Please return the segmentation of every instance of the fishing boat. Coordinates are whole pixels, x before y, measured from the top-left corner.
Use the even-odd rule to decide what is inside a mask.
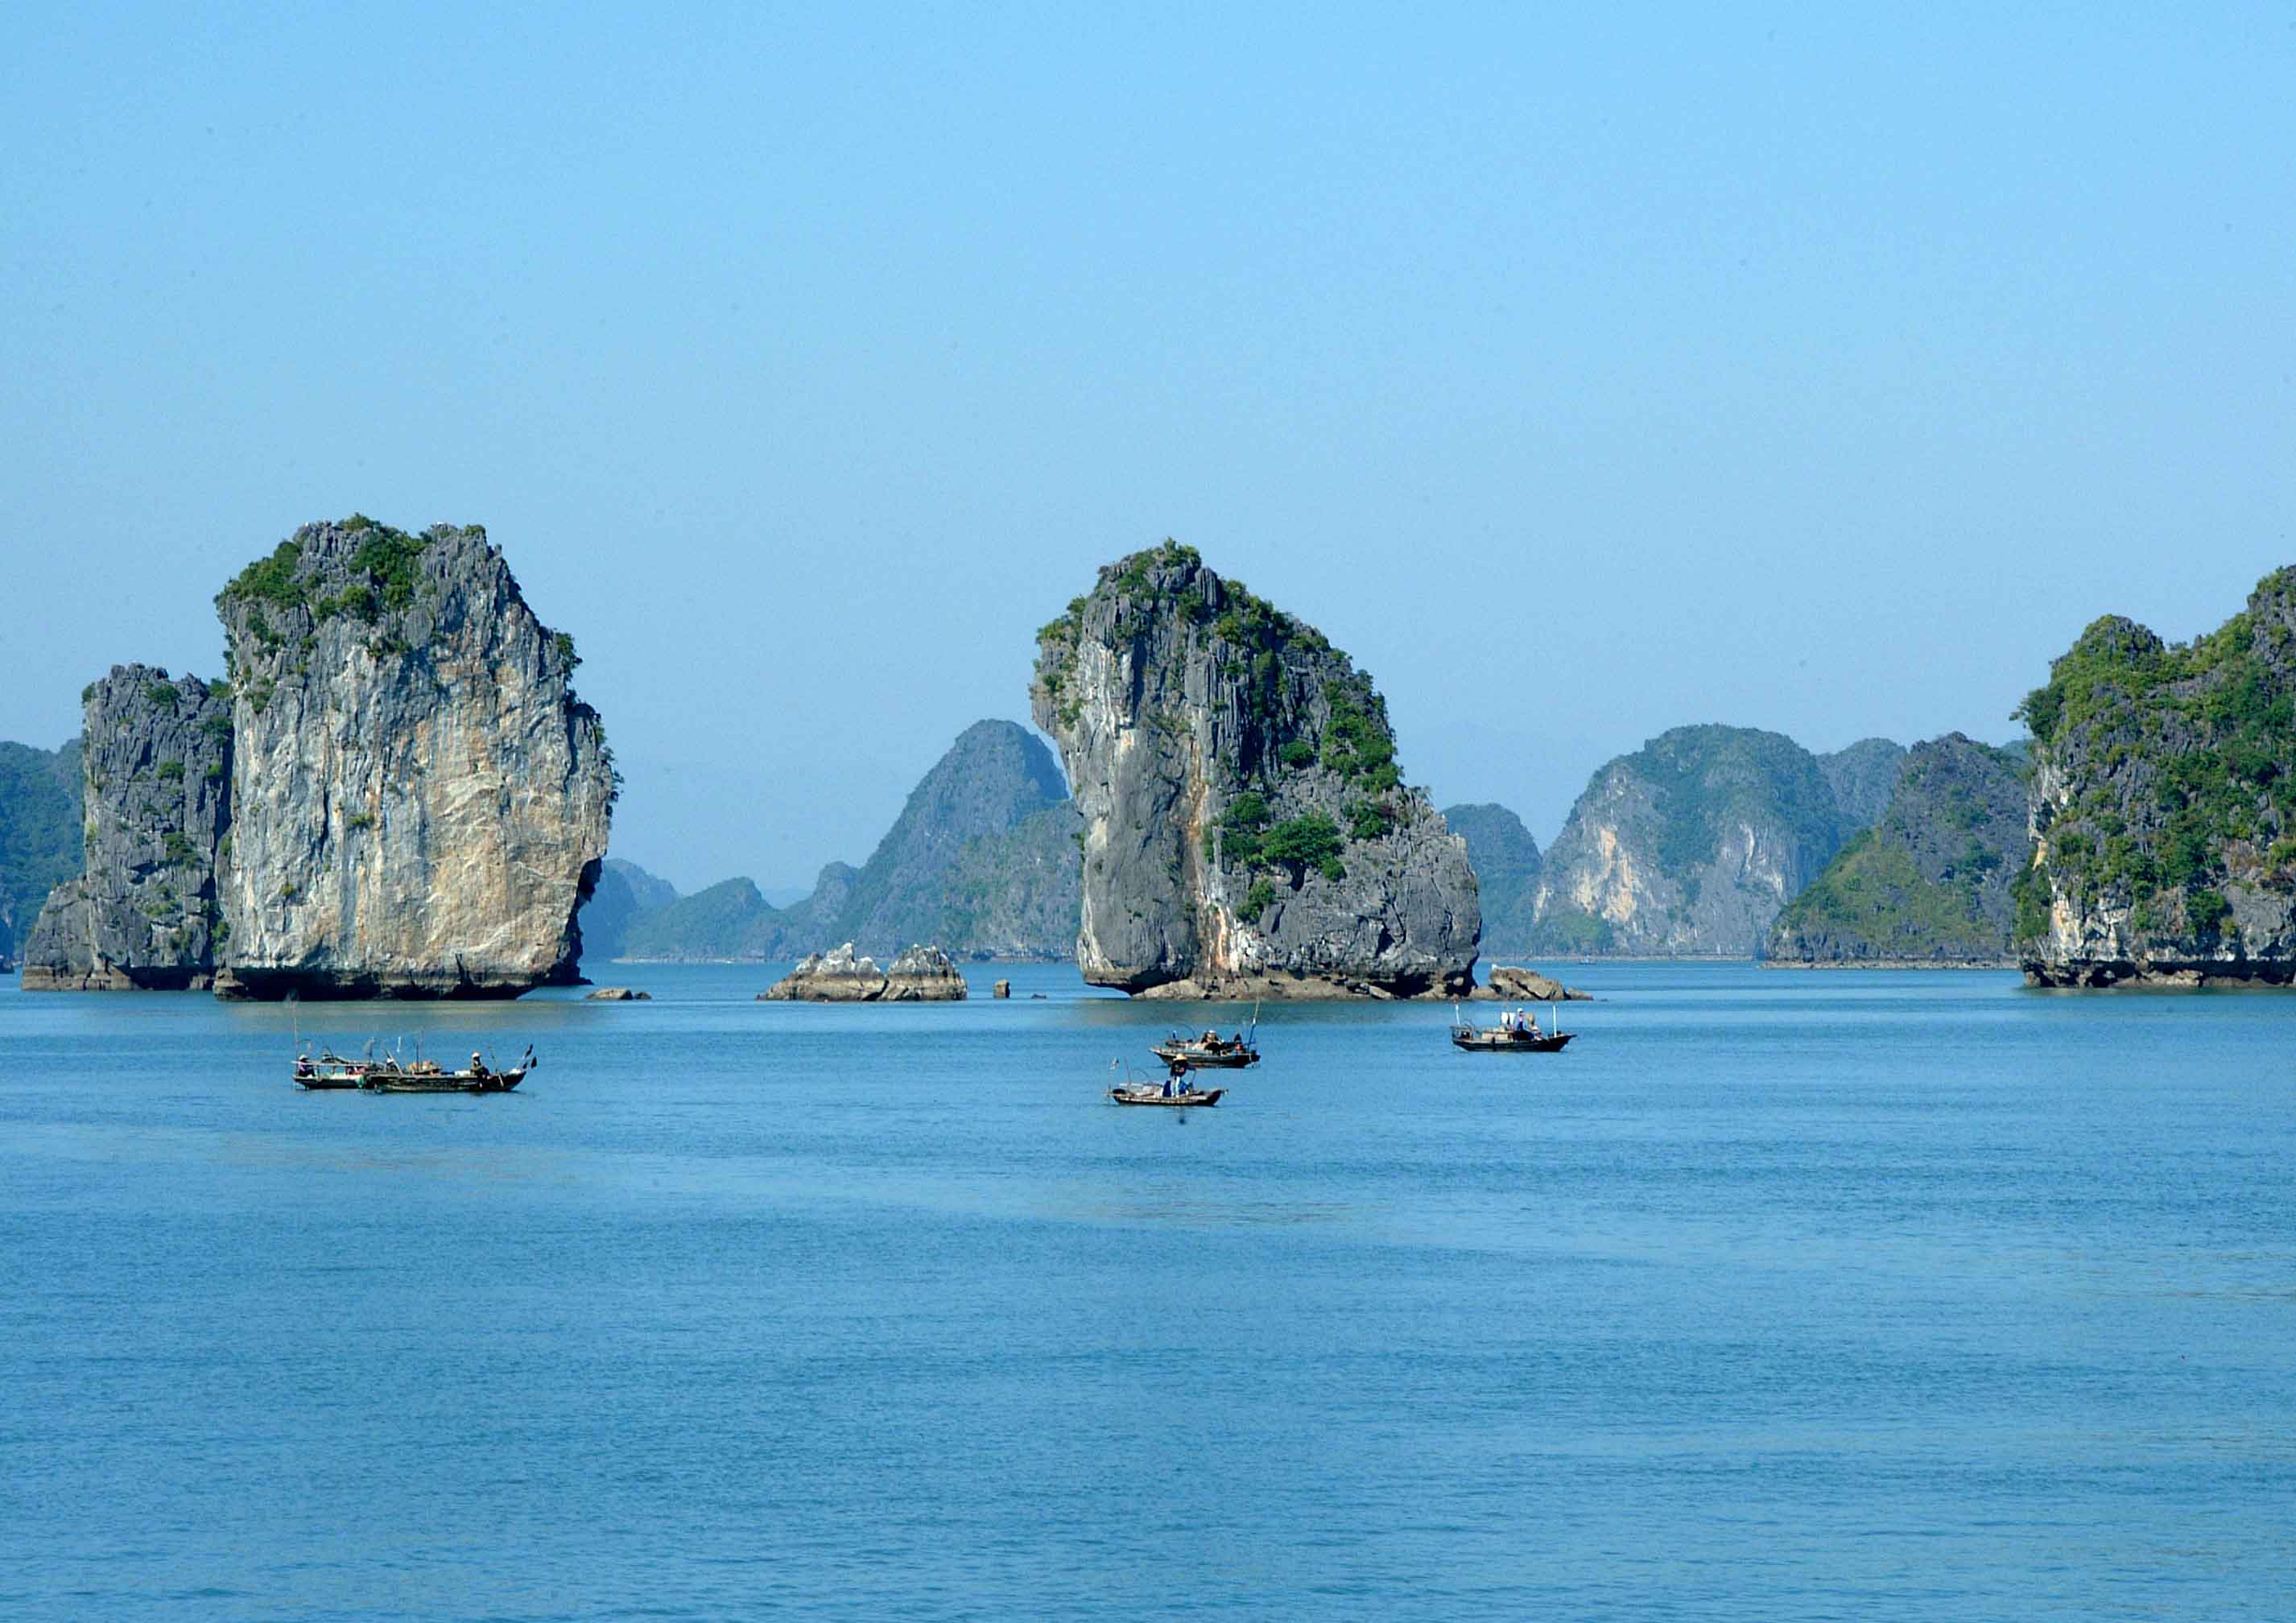
[[[514,1089],[538,1063],[529,1045],[516,1066],[506,1069],[488,1068],[474,1053],[471,1066],[449,1072],[432,1061],[418,1060],[406,1064],[377,1069],[366,1074],[357,1085],[367,1091],[390,1094],[501,1094]]]
[[[316,1058],[307,1052],[298,1054],[293,1070],[293,1081],[307,1091],[336,1091],[358,1089],[366,1077],[391,1062],[370,1058],[351,1059],[324,1049]]]
[[[1576,1034],[1559,1031],[1559,1014],[1552,1023],[1554,1029],[1542,1032],[1537,1024],[1535,1012],[1529,1025],[1513,1025],[1504,1021],[1496,1027],[1478,1027],[1464,1020],[1455,1004],[1455,1021],[1449,1031],[1455,1046],[1468,1052],[1554,1053],[1562,1051]]]
[[[1165,1079],[1159,1083],[1144,1083],[1119,1060],[1111,1062],[1111,1070],[1125,1069],[1125,1082],[1107,1089],[1107,1096],[1114,1104],[1182,1108],[1217,1105],[1226,1091],[1223,1088],[1201,1089],[1193,1085],[1188,1066],[1174,1061]]]
[[[1240,1069],[1257,1063],[1260,1056],[1255,1045],[1258,1004],[1248,1029],[1233,1038],[1221,1038],[1216,1030],[1208,1029],[1197,1037],[1173,1032],[1162,1044],[1152,1046],[1152,1053],[1167,1064],[1192,1068]]]
[[[1116,1104],[1134,1106],[1159,1106],[1168,1108],[1210,1107],[1218,1104],[1226,1090],[1223,1088],[1200,1090],[1192,1088],[1177,1094],[1167,1094],[1152,1085],[1111,1088],[1107,1095]]]

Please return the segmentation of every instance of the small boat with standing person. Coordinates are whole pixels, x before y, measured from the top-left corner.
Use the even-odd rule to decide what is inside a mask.
[[[1125,1083],[1109,1089],[1107,1096],[1112,1102],[1122,1105],[1173,1108],[1208,1107],[1217,1105],[1226,1092],[1225,1088],[1200,1089],[1193,1084],[1189,1065],[1177,1061],[1171,1062],[1165,1080],[1160,1085],[1143,1084],[1128,1076]],[[1111,1069],[1119,1068],[1121,1061],[1111,1061]]]
[[[1463,1019],[1455,1004],[1455,1021],[1450,1029],[1451,1040],[1461,1050],[1469,1052],[1559,1053],[1577,1034],[1559,1031],[1559,1013],[1550,1022],[1553,1029],[1541,1031],[1535,1012],[1519,1008],[1504,1011],[1496,1027],[1478,1027]]]

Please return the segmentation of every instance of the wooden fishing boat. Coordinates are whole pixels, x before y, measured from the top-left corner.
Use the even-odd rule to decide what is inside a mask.
[[[1576,1033],[1536,1033],[1532,1031],[1462,1026],[1454,1028],[1451,1036],[1455,1045],[1467,1052],[1559,1053],[1572,1038]]]
[[[1477,1027],[1460,1017],[1455,1004],[1455,1022],[1449,1030],[1454,1045],[1466,1052],[1524,1053],[1554,1053],[1562,1051],[1576,1034],[1559,1031],[1559,1018],[1551,1030],[1541,1031],[1534,1020],[1527,1026],[1505,1024],[1490,1027]]]
[[[1233,1038],[1222,1038],[1215,1029],[1193,1036],[1174,1032],[1163,1043],[1152,1047],[1152,1051],[1163,1063],[1191,1068],[1241,1069],[1257,1063],[1260,1057],[1255,1044],[1259,1007],[1256,1003],[1249,1028]]]
[[[1207,1107],[1217,1105],[1226,1090],[1223,1088],[1199,1090],[1193,1088],[1167,1095],[1160,1086],[1135,1086],[1109,1088],[1108,1096],[1111,1102],[1122,1105],[1174,1108]]]
[[[293,1073],[294,1083],[307,1091],[340,1091],[358,1089],[365,1077],[390,1062],[365,1059],[350,1059],[324,1049],[315,1060],[307,1053],[298,1055]]]
[[[395,1062],[373,1069],[357,1085],[367,1091],[392,1094],[501,1094],[514,1089],[538,1063],[529,1045],[517,1065],[502,1070],[476,1064],[455,1071],[444,1070],[436,1062],[418,1060],[403,1065]]]

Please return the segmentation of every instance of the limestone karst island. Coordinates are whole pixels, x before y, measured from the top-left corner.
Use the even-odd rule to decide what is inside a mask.
[[[1193,549],[1168,544],[1103,567],[1093,589],[1041,630],[1031,701],[1035,721],[1058,742],[1083,824],[1079,964],[1086,981],[1154,996],[1459,996],[1470,990],[1481,927],[1478,889],[1466,848],[1420,790],[1404,784],[1384,703],[1368,677],[1320,633],[1208,569]]]
[[[226,635],[226,679],[210,683],[127,664],[84,693],[85,872],[48,898],[25,949],[24,985],[49,988],[204,988],[242,997],[503,997],[577,979],[582,947],[577,917],[603,861],[617,785],[600,718],[573,694],[574,642],[538,622],[482,528],[439,526],[416,535],[359,518],[306,526],[229,582],[215,600]]]
[[[2296,956],[2296,570],[2273,574],[2218,631],[2180,646],[2113,616],[2093,624],[2018,709],[2026,734],[1996,745],[1953,734],[1906,747],[1880,737],[1819,754],[1777,733],[1708,724],[1674,728],[1597,769],[1548,849],[1503,805],[1436,805],[1406,780],[1379,689],[1331,639],[1171,541],[1116,560],[1037,634],[1029,696],[1037,734],[1001,718],[964,729],[864,862],[829,862],[808,896],[774,906],[743,877],[686,895],[607,849],[618,782],[599,717],[574,693],[575,644],[529,611],[501,551],[476,527],[406,531],[357,516],[302,527],[217,593],[226,668],[216,681],[122,662],[83,690],[83,734],[60,751],[0,743],[0,948],[31,989],[207,989],[233,997],[504,997],[583,980],[585,961],[806,962],[770,988],[774,998],[904,1003],[962,997],[962,961],[1073,959],[1087,983],[1160,999],[1456,998],[1556,983],[1478,965],[1611,957],[1710,957],[1816,968],[2018,967],[2038,987],[2290,983]]]

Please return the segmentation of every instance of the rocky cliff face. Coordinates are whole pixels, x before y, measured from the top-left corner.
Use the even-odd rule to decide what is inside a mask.
[[[1457,996],[1469,988],[1480,936],[1479,893],[1464,846],[1420,791],[1402,784],[1384,705],[1368,677],[1319,633],[1205,568],[1193,550],[1168,544],[1102,569],[1095,588],[1040,632],[1032,699],[1036,721],[1059,742],[1085,833],[1078,961],[1087,981],[1159,996]]]
[[[1833,793],[1844,837],[1877,824],[1886,811],[1907,758],[1907,749],[1887,738],[1873,737],[1859,741],[1838,751],[1816,756],[1819,768]]]
[[[76,740],[53,751],[14,742],[0,742],[0,971],[12,968],[50,891],[79,872],[83,862],[82,791],[79,742]]]
[[[573,979],[581,943],[574,915],[600,868],[616,789],[598,717],[572,695],[572,640],[540,625],[482,529],[439,526],[415,536],[357,518],[307,527],[234,581],[217,599],[233,664],[235,750],[230,857],[222,865],[227,961],[217,989],[248,996],[502,996]]]
[[[1544,865],[1538,845],[1514,812],[1496,804],[1458,805],[1443,810],[1445,824],[1464,839],[1479,885],[1482,923],[1481,950],[1486,958],[1531,951],[1536,931],[1538,887]]]
[[[85,690],[82,762],[85,873],[52,892],[24,952],[27,989],[179,989],[206,987],[212,979],[222,926],[216,872],[217,855],[229,829],[233,744],[230,695],[226,688],[143,665],[123,665]]]
[[[2017,936],[2027,978],[2040,985],[2198,984],[2215,981],[2287,984],[2296,978],[2296,569],[2284,569],[2260,582],[2244,611],[2211,635],[2178,646],[2119,616],[2095,622],[2021,708],[2035,739],[2030,816],[2034,859],[2018,883]]]
[[[1781,908],[1831,860],[1842,843],[1842,816],[1817,759],[1783,734],[1709,725],[1675,729],[1598,770],[1546,857],[1538,889],[1538,950],[1654,955],[1755,956]]]
[[[2014,878],[2027,863],[2027,767],[2018,756],[1955,734],[1915,745],[1906,757],[1888,807],[1874,828],[1859,832],[1810,885],[1788,904],[1773,930],[1766,954],[1773,963],[1844,966],[1899,964],[2001,964],[2010,962]]]

